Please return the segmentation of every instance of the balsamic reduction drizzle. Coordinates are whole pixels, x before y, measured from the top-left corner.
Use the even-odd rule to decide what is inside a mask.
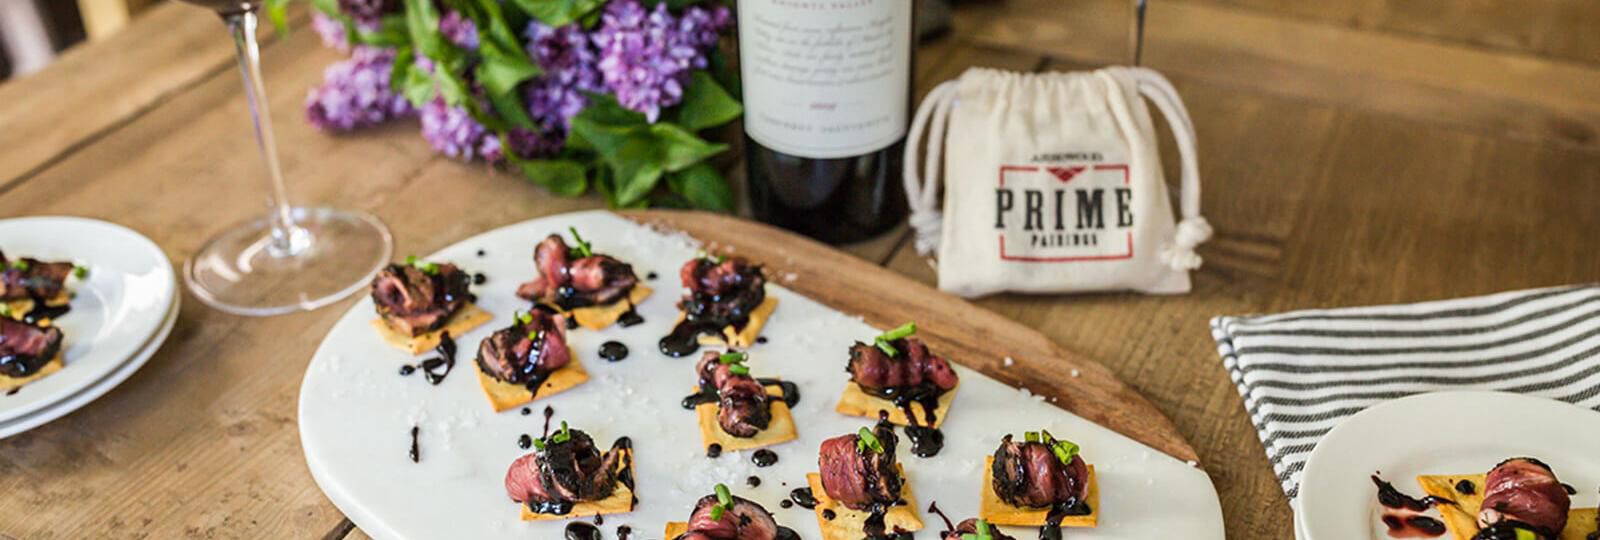
[[[600,530],[594,525],[589,523],[576,521],[570,523],[565,527],[564,536],[566,540],[602,540],[602,536]]]
[[[811,488],[808,487],[793,489],[789,494],[787,501],[806,509],[815,509],[818,503]]]
[[[711,443],[706,450],[706,457],[714,459],[720,457],[723,449],[721,445],[717,443]]]
[[[7,391],[5,395],[8,396],[14,395],[18,393],[22,387],[18,386],[11,389]]]
[[[601,358],[609,362],[618,362],[627,358],[629,354],[629,350],[626,345],[617,341],[607,341],[601,345],[598,353]]]
[[[518,447],[524,450],[529,449],[533,444],[531,436],[527,434],[521,434],[518,439]]]
[[[746,482],[747,485],[752,488],[755,488],[760,486],[762,482],[760,478],[754,475],[747,477]]]
[[[1471,495],[1476,493],[1476,485],[1470,480],[1462,479],[1455,484],[1455,490],[1459,493],[1466,495]]]
[[[487,276],[481,272],[473,274],[472,281],[473,285],[481,285],[487,282]]]
[[[1396,489],[1393,485],[1374,474],[1370,478],[1377,487],[1379,503],[1386,508],[1381,519],[1387,528],[1389,536],[1395,538],[1420,537],[1439,537],[1447,532],[1443,523],[1437,519],[1420,514],[1430,508],[1442,504],[1457,505],[1454,501],[1434,496],[1418,499],[1405,494]],[[1457,483],[1456,489],[1460,491],[1464,482],[1470,490],[1475,489],[1470,482],[1464,481]]]
[[[419,426],[413,426],[410,431],[411,438],[411,442],[408,455],[412,462],[417,464],[420,460],[420,456],[418,442],[418,438],[420,429]]]
[[[955,531],[956,527],[952,521],[937,505],[937,501],[931,501],[927,512],[933,513],[940,517],[945,524],[947,533]]]
[[[402,376],[409,376],[420,368],[426,380],[433,385],[438,385],[446,378],[455,365],[455,359],[457,348],[456,344],[448,332],[443,332],[440,342],[435,348],[435,352],[439,354],[439,357],[427,359],[415,365],[407,364],[400,367],[398,373]]]
[[[777,463],[779,459],[778,455],[769,449],[762,448],[755,451],[752,455],[752,462],[758,467],[764,468]]]
[[[543,430],[543,436],[548,437],[550,430],[551,420],[554,414],[554,411],[552,406],[547,405],[543,412],[544,419]]]

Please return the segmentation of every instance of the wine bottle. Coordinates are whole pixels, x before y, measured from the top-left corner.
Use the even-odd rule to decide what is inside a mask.
[[[859,241],[887,231],[905,218],[907,210],[901,177],[904,145],[910,111],[913,22],[912,0],[738,0],[739,51],[743,93],[747,175],[751,207],[757,219],[833,244]]]

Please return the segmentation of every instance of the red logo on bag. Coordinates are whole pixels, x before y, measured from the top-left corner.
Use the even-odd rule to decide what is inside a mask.
[[[1131,259],[1134,253],[1133,236],[1134,219],[1130,169],[1125,163],[1063,166],[1005,165],[999,169],[995,208],[995,227],[998,232],[999,257],[1005,261],[1055,263]]]

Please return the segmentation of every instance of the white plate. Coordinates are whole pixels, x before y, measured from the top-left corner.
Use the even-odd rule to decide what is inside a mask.
[[[727,452],[715,460],[704,457],[694,415],[678,403],[694,387],[693,358],[670,359],[657,351],[657,342],[675,320],[679,267],[698,250],[687,236],[662,234],[603,211],[543,218],[490,231],[447,248],[426,259],[455,262],[470,271],[487,273],[488,283],[475,288],[482,307],[497,318],[484,327],[460,337],[456,370],[435,387],[419,376],[398,376],[399,365],[416,360],[382,342],[368,324],[375,317],[370,299],[359,301],[333,328],[309,364],[300,395],[299,426],[309,469],[324,492],[353,522],[374,538],[560,538],[564,522],[525,523],[518,520],[519,506],[507,498],[502,482],[509,463],[526,452],[516,445],[520,434],[540,435],[543,406],[553,406],[557,418],[589,432],[603,445],[625,434],[634,440],[639,504],[633,513],[605,517],[606,537],[613,538],[616,525],[630,525],[640,538],[659,538],[665,522],[685,520],[693,503],[719,482],[762,504],[805,538],[820,538],[814,513],[800,508],[782,509],[777,504],[816,467],[819,442],[869,424],[868,420],[838,415],[832,409],[848,377],[843,368],[850,343],[880,333],[854,316],[840,313],[780,287],[786,276],[775,276],[767,292],[781,301],[763,334],[771,341],[751,349],[753,372],[797,382],[804,398],[794,410],[801,438],[773,448],[781,460],[770,468],[755,468],[748,452]],[[948,445],[937,458],[923,459],[901,452],[915,495],[923,506],[934,500],[956,519],[976,516],[983,458],[992,453],[1002,435],[1043,428],[1080,443],[1089,462],[1096,464],[1101,484],[1101,527],[1067,532],[1074,539],[1133,538],[1223,539],[1221,508],[1209,478],[1202,471],[972,371],[958,367],[963,382],[944,428]],[[637,307],[646,322],[636,327],[573,331],[570,342],[592,379],[575,390],[536,401],[531,415],[491,412],[471,365],[481,338],[508,324],[512,311],[527,307],[512,292],[533,274],[532,250],[539,239],[575,226],[597,249],[631,263],[641,276],[654,271],[660,277],[646,282],[656,293]],[[619,340],[632,351],[627,360],[608,364],[596,355],[600,343]],[[420,464],[407,458],[412,426],[420,426]],[[929,529],[943,528],[936,516],[923,513]],[[752,474],[763,480],[756,490],[745,485]]]
[[[178,319],[180,296],[174,296],[172,306],[166,319],[154,337],[137,354],[104,378],[79,392],[37,411],[22,417],[0,422],[0,439],[22,433],[71,413],[93,401],[111,390],[127,379],[151,358],[160,349]]]
[[[1387,539],[1371,474],[1378,473],[1402,491],[1417,497],[1423,495],[1415,480],[1417,475],[1483,473],[1506,458],[1532,456],[1550,464],[1561,480],[1577,489],[1574,506],[1595,506],[1600,474],[1600,413],[1549,399],[1497,392],[1440,392],[1393,400],[1370,408],[1340,423],[1319,442],[1307,463],[1300,490],[1301,517],[1307,540]]]
[[[13,395],[0,397],[0,422],[22,417],[66,398],[103,379],[140,351],[165,321],[176,296],[176,277],[162,249],[132,229],[103,221],[74,217],[28,217],[0,221],[0,248],[10,258],[30,257],[47,261],[69,261],[89,268],[86,280],[69,279],[68,286],[75,294],[71,312],[54,322],[63,330],[65,369],[27,385]]]

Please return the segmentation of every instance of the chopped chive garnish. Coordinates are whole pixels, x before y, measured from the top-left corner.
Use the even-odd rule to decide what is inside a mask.
[[[992,531],[989,524],[986,520],[980,519],[976,521],[976,535],[974,535],[974,540],[993,540]]]
[[[531,324],[533,318],[530,312],[525,312],[517,311],[514,315],[517,321],[524,325]]]
[[[533,445],[534,443],[535,448],[541,451],[545,449],[546,447],[545,443],[543,438],[538,438],[533,440]]]
[[[11,317],[12,313],[9,305],[5,304],[0,304],[0,316]]]
[[[735,364],[743,362],[747,359],[747,354],[743,352],[732,351],[722,354],[719,358],[719,362],[723,364]]]
[[[415,255],[408,255],[405,260],[405,264],[408,266],[412,266],[416,265],[419,260]]]
[[[1068,441],[1059,441],[1051,447],[1052,451],[1063,464],[1069,464],[1072,460],[1080,452],[1080,447],[1075,443]]]
[[[725,509],[722,505],[712,506],[710,518],[714,521],[720,521],[725,513]]]
[[[1030,431],[1025,433],[1025,441],[1032,443],[1036,442],[1040,442],[1039,433]]]
[[[884,333],[881,337],[887,340],[893,340],[906,338],[915,333],[917,329],[915,322],[908,322],[899,327]]]
[[[858,441],[857,439],[858,452],[864,452],[869,449],[877,453],[884,453],[884,448],[879,440],[867,427],[861,427],[858,432]]]
[[[562,421],[561,426],[561,430],[550,437],[552,443],[563,443],[569,441],[571,437],[568,425],[566,421]]]
[[[888,340],[885,340],[881,335],[875,339],[875,345],[887,355],[891,357],[894,357],[898,355],[898,350],[890,344]]]
[[[1042,442],[1049,445],[1054,445],[1056,440],[1051,433],[1046,430],[1041,430]]]
[[[28,262],[24,260],[16,260],[11,267],[21,272],[27,272],[30,266]]]
[[[574,226],[568,228],[577,246],[572,250],[580,257],[589,257],[593,255],[591,244],[583,239]]]
[[[1515,529],[1516,540],[1539,540],[1540,536],[1536,533],[1527,529],[1519,527]]]
[[[747,366],[740,364],[735,364],[730,366],[729,367],[729,371],[736,375],[747,375],[751,372]]]
[[[530,341],[538,341],[542,335],[542,331],[538,330],[532,330],[528,332],[527,337]]]
[[[714,488],[717,497],[720,504],[726,506],[732,504],[732,497],[729,489],[726,485],[718,483]]]
[[[88,267],[84,266],[75,265],[73,269],[73,275],[79,279],[83,279],[87,277],[88,273]]]

